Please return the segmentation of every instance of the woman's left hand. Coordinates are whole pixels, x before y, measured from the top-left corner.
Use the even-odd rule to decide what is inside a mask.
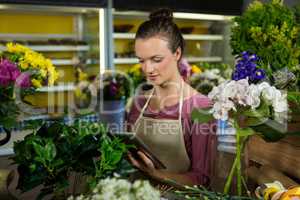
[[[152,161],[141,151],[138,151],[137,153],[140,158],[139,160],[134,158],[131,154],[132,153],[128,153],[129,158],[132,164],[139,169],[147,173],[152,176],[153,176],[157,173],[155,173],[157,170],[154,165]]]

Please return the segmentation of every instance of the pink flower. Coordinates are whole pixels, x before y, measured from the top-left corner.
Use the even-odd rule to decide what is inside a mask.
[[[0,62],[0,85],[5,86],[6,86],[10,83],[15,81],[21,73],[19,69],[17,68],[16,64],[13,63],[7,59],[1,59]]]
[[[189,80],[188,79],[191,74],[191,66],[189,64],[186,59],[182,58],[179,63],[179,70],[180,74],[184,80],[185,81]]]
[[[30,75],[29,73],[23,73],[17,78],[16,83],[16,85],[19,87],[23,88],[27,88],[31,86]]]

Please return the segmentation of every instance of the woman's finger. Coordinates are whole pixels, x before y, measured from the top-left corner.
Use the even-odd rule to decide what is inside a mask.
[[[139,151],[138,150],[138,154],[143,161],[146,165],[146,166],[151,168],[155,168],[154,164],[153,163],[143,152]]]
[[[141,165],[140,164],[131,154],[132,153],[128,153],[128,157],[131,163],[136,167],[140,169],[141,169]]]

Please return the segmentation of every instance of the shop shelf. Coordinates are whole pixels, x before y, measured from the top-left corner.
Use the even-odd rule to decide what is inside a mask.
[[[192,62],[190,63],[197,62],[222,62],[222,57],[218,57],[217,56],[213,57],[188,57],[186,58],[188,62]],[[114,61],[115,64],[135,64],[139,62],[137,58],[115,58]]]
[[[186,58],[188,62],[192,62],[190,63],[197,62],[222,62],[223,58],[222,60],[222,57],[214,56],[212,57],[188,57]]]
[[[224,39],[223,35],[204,34],[203,34],[184,34],[183,36],[185,40],[203,40],[208,41],[208,40],[212,41],[216,41],[220,40],[220,41]],[[134,39],[135,37],[135,33],[114,33],[113,37],[116,39]]]
[[[54,65],[58,66],[63,65],[77,65],[79,64],[79,60],[73,59],[53,59],[51,60],[53,64]],[[85,64],[98,64],[99,62],[98,60],[92,59],[87,59]]]
[[[135,64],[139,62],[140,61],[136,58],[115,58],[114,61],[115,64]]]
[[[54,52],[61,51],[59,52],[70,51],[87,51],[89,50],[89,46],[85,45],[51,45],[25,45],[35,51],[44,52]],[[3,51],[6,49],[4,46],[0,46],[0,50]]]
[[[231,20],[234,16],[228,16],[213,14],[208,14],[192,13],[174,12],[173,15],[175,19],[182,19],[201,20],[220,21],[227,21]],[[134,19],[138,18],[142,18],[147,19],[149,14],[148,12],[138,11],[114,11],[113,14],[115,17],[122,18],[134,18]]]
[[[69,84],[59,85],[42,87],[36,90],[39,92],[59,92],[72,91],[76,88],[75,87],[73,83],[67,83]]]

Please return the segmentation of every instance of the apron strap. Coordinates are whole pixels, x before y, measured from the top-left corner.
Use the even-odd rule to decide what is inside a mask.
[[[154,87],[151,92],[149,97],[143,107],[140,113],[138,118],[137,118],[136,122],[138,122],[138,120],[142,117],[144,112],[148,105],[154,93]]]
[[[181,81],[180,91],[179,108],[179,114],[178,118],[180,125],[182,131],[182,124],[181,120],[182,116],[182,111],[184,95],[184,81]],[[138,122],[141,117],[142,117],[144,112],[148,105],[154,93],[154,87],[151,92],[149,97],[143,107],[140,113],[138,118],[137,118],[136,122]]]

